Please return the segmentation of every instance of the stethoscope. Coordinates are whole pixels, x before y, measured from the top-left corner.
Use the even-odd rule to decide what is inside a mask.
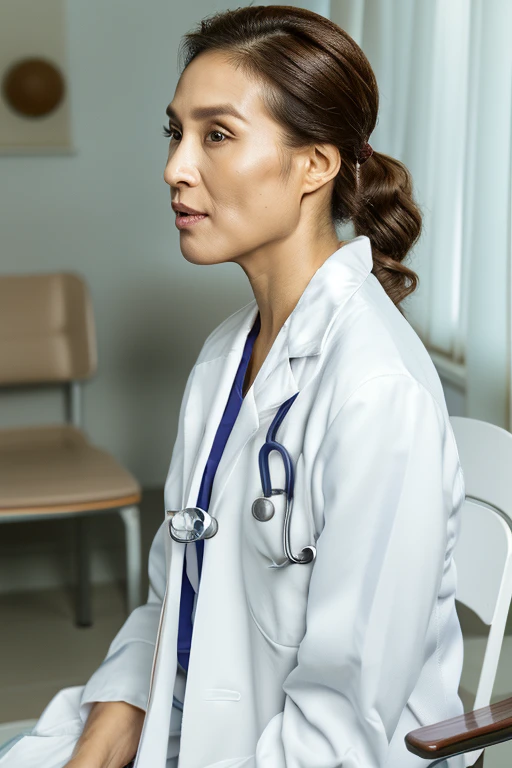
[[[255,519],[261,522],[267,522],[274,516],[275,508],[270,496],[285,493],[286,503],[283,531],[283,550],[288,560],[293,563],[302,564],[312,563],[316,556],[316,547],[312,545],[305,546],[297,556],[292,555],[290,543],[290,519],[293,506],[294,484],[294,470],[292,460],[286,448],[275,439],[276,433],[283,420],[298,394],[298,392],[281,405],[267,432],[266,440],[259,452],[258,459],[263,495],[254,500],[252,507],[252,513]],[[188,507],[181,510],[168,511],[169,521],[169,532],[172,539],[183,544],[213,537],[218,532],[218,520],[200,507]],[[283,460],[285,471],[285,489],[272,489],[269,465],[269,455],[274,450],[279,452]]]

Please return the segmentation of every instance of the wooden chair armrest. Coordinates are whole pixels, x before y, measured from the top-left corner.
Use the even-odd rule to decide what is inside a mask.
[[[512,697],[502,701],[459,716],[411,731],[405,737],[406,746],[409,751],[423,758],[443,758],[491,746],[507,740],[512,739]]]

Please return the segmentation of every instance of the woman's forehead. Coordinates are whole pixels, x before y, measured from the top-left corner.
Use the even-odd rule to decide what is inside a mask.
[[[189,64],[182,74],[176,88],[174,97],[167,110],[167,114],[177,119],[204,120],[218,115],[230,117],[242,123],[265,117],[266,113],[261,96],[261,84],[244,74],[241,68],[237,68],[223,57],[209,52],[200,55]]]

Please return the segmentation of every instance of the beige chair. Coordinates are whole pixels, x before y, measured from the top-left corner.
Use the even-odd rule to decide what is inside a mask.
[[[140,604],[141,553],[139,508],[141,489],[137,480],[110,455],[91,443],[81,429],[81,380],[91,377],[97,368],[96,340],[91,300],[84,280],[78,275],[66,273],[0,276],[0,388],[47,384],[65,386],[67,391],[67,423],[0,429],[0,523],[21,522],[54,518],[73,517],[77,519],[78,537],[77,558],[78,574],[77,624],[84,627],[91,624],[87,535],[87,518],[94,514],[118,511],[124,524],[126,541],[127,605],[129,613]]]

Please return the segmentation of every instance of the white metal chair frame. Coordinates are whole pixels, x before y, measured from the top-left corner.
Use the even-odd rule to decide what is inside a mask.
[[[510,468],[512,464],[512,433],[491,423],[465,417],[453,416],[449,418],[453,428],[465,481],[465,500],[461,513],[461,528],[454,552],[458,578],[456,600],[471,609],[489,629],[473,710],[487,707],[490,703],[501,651],[507,618],[512,596],[512,488]],[[484,748],[465,753],[465,766],[483,766]],[[443,757],[428,764],[434,766],[449,758]]]

